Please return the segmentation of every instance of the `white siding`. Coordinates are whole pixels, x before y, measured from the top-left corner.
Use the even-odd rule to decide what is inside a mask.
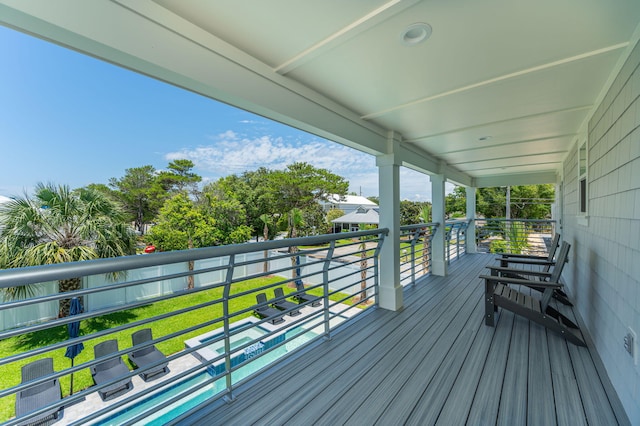
[[[563,275],[613,384],[633,425],[640,424],[640,368],[624,350],[623,340],[629,326],[640,334],[640,44],[637,45],[589,122],[588,133],[589,154],[588,185],[588,221],[586,225],[579,222],[578,211],[577,149],[582,140],[577,141],[576,145],[564,163],[564,217],[563,236],[572,246],[571,260]]]

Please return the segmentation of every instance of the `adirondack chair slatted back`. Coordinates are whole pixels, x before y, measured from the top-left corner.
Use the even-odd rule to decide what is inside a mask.
[[[563,242],[549,281],[553,283],[558,283],[565,263],[567,262],[568,254],[570,247],[570,243]],[[549,287],[544,290],[543,295],[540,301],[542,311],[545,311],[553,295],[554,289],[551,287]]]
[[[556,233],[553,238],[549,249],[549,253],[547,259],[548,262],[552,262],[554,258],[556,252],[559,245],[560,234]],[[551,267],[551,264],[548,264],[544,266],[543,271],[548,273]]]
[[[550,277],[550,282],[559,282],[564,265],[568,260],[568,255],[570,247],[570,244],[566,242],[563,242],[559,253],[554,266],[553,271]]]

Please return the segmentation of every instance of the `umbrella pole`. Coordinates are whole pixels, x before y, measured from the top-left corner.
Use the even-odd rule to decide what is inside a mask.
[[[70,384],[70,391],[69,396],[72,396],[73,392],[73,372],[71,373]],[[73,368],[74,364],[74,358],[71,358],[71,368]]]

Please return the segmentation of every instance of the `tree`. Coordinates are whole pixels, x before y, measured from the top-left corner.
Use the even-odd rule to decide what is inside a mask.
[[[192,172],[194,165],[192,161],[185,159],[178,159],[169,163],[168,167],[169,171],[162,171],[157,174],[157,179],[162,188],[166,191],[171,193],[187,191],[193,194],[196,194],[197,185],[202,179],[200,176]]]
[[[430,236],[431,228],[425,227],[423,230],[424,233],[423,238],[423,247],[422,251],[423,263],[423,273],[426,274],[429,269],[429,250]],[[425,203],[422,207],[418,220],[422,223],[430,223],[431,219],[431,204]]]
[[[549,184],[541,185],[511,186],[511,218],[543,219],[550,218],[551,214],[551,205],[554,201],[555,197],[555,190],[553,185]]]
[[[168,199],[160,210],[156,223],[149,232],[146,239],[163,251],[180,250],[246,242],[251,236],[251,231],[244,223],[244,214],[242,208],[237,201],[221,201],[214,197],[209,198],[208,203],[197,203],[190,199],[185,192],[179,193]]]
[[[409,225],[414,224],[419,221],[420,215],[424,205],[430,205],[430,203],[422,202],[418,202],[406,200],[402,200],[400,203],[400,225]]]
[[[333,224],[332,221],[340,217],[344,216],[345,212],[341,209],[339,209],[335,208],[337,209],[332,209],[327,212],[326,215],[326,221],[328,225],[328,232],[332,232],[333,228]]]
[[[286,213],[295,208],[303,210],[317,203],[322,200],[327,201],[329,194],[346,195],[349,183],[343,178],[324,169],[318,169],[307,163],[302,162],[289,165],[285,170],[272,172],[270,176],[271,184],[276,196],[274,200],[275,204],[275,212]]]
[[[554,185],[546,184],[540,185],[514,186],[510,186],[511,196],[511,219],[545,219],[550,217],[551,213],[551,205],[554,201],[555,195]],[[476,209],[479,214],[487,218],[500,218],[505,217],[506,211],[506,187],[494,187],[492,188],[479,188],[477,195],[477,205]]]
[[[24,196],[4,205],[0,208],[0,220],[3,224],[0,234],[0,268],[14,268],[122,256],[135,253],[135,236],[130,227],[126,225],[124,215],[120,207],[99,191],[87,188],[71,191],[68,186],[38,183],[32,197]],[[1,290],[5,299],[23,298],[33,295],[35,289],[30,285]],[[62,293],[81,289],[81,277],[59,280],[59,291]],[[69,311],[69,299],[62,299],[60,303],[59,316],[67,316]]]
[[[286,216],[289,231],[287,237],[290,238],[297,238],[297,229],[304,224],[302,212],[299,208],[293,208]],[[299,279],[300,275],[299,270],[296,266],[300,262],[298,254],[299,250],[297,246],[290,245],[288,251],[291,255],[292,271],[292,275],[293,281],[289,283],[289,287],[296,287],[296,283]]]
[[[261,234],[264,228],[264,223],[261,219],[261,215],[267,215],[273,219],[280,213],[285,213],[276,211],[275,207],[276,191],[277,185],[270,176],[273,172],[265,168],[259,168],[258,170],[245,172],[241,175],[232,175],[222,178],[217,181],[206,185],[203,189],[203,194],[209,194],[223,200],[233,199],[238,201],[244,209],[246,216],[246,225],[250,227],[254,230],[256,238]],[[269,239],[273,238],[277,231],[276,227],[269,227]]]
[[[456,186],[451,194],[447,194],[445,198],[445,212],[448,217],[466,217],[466,191],[465,187],[460,186]]]
[[[178,193],[166,201],[160,211],[156,223],[150,230],[145,239],[152,243],[161,251],[183,250],[192,248],[218,245],[222,239],[214,218],[196,207],[193,201],[185,193]]]
[[[156,172],[154,166],[149,165],[141,167],[126,169],[125,176],[120,179],[111,178],[108,185],[117,190],[115,194],[124,207],[127,213],[129,213],[137,231],[143,234],[145,230],[144,225],[156,216],[166,197],[166,192],[159,183],[156,177]]]
[[[298,229],[298,236],[305,236],[316,235],[326,233],[327,225],[326,215],[322,207],[319,203],[314,203],[301,211],[303,216],[302,224]]]
[[[152,227],[146,238],[159,249],[165,251],[191,249],[195,247],[204,247],[216,244],[220,239],[220,233],[215,225],[215,221],[211,216],[203,214],[201,210],[195,208],[193,201],[185,193],[179,193],[166,201],[159,214],[157,224]],[[194,288],[194,277],[190,274],[187,278],[187,288]],[[189,272],[194,270],[194,262],[189,260],[188,265]]]
[[[378,196],[370,196],[366,198],[368,199],[368,200],[373,202],[378,205],[380,204]]]
[[[222,200],[215,197],[206,197],[207,203],[203,205],[203,212],[214,219],[216,228],[218,233],[219,244],[223,245],[228,244],[243,243],[247,241],[251,238],[253,230],[246,224],[246,215],[244,207],[239,201],[234,199]]]
[[[272,223],[273,219],[272,217],[266,214],[262,214],[259,219],[264,223],[263,232],[263,238],[266,242],[269,238],[269,227]],[[263,272],[266,274],[268,271],[268,250],[264,250],[264,259],[265,259],[263,267]]]
[[[367,289],[367,275],[368,267],[367,248],[366,244],[368,240],[372,240],[376,236],[360,236],[360,243],[358,249],[360,252],[360,267],[361,281],[360,285],[361,289],[359,296],[356,296],[355,300],[360,302],[364,302],[367,297],[366,287]],[[359,224],[359,230],[367,230],[376,229],[376,226],[371,224]]]

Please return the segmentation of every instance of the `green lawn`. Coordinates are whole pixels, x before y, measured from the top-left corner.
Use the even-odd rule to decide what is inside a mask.
[[[210,290],[189,294],[139,307],[83,321],[81,325],[81,335],[88,335],[99,331],[207,302],[222,297],[222,287]],[[217,304],[203,308],[191,310],[183,314],[177,315],[117,333],[84,342],[85,348],[75,359],[75,365],[92,360],[94,346],[102,341],[117,338],[120,351],[131,346],[131,334],[140,328],[151,327],[154,338],[164,336],[218,317],[222,316],[222,304]],[[67,338],[66,326],[59,327],[22,335],[0,341],[0,358],[62,341]],[[0,375],[3,389],[16,385],[21,381],[21,366],[40,358],[53,357],[55,372],[70,367],[70,359],[64,357],[65,347],[54,351],[7,365],[0,366]],[[167,355],[183,350],[185,340],[223,326],[220,322],[157,344],[158,348]],[[280,277],[267,277],[234,284],[233,289],[235,294],[283,281]],[[14,416],[15,395],[0,399],[0,422],[5,421]],[[255,304],[255,294],[250,294],[230,300],[229,312],[236,312]],[[74,393],[93,385],[88,368],[74,374]],[[69,395],[70,377],[66,376],[60,379],[63,396]],[[339,293],[331,296],[331,300],[339,300],[347,295]],[[251,311],[233,318],[233,322],[249,316]],[[322,288],[309,291],[309,293],[322,296]],[[283,285],[285,293],[295,291]],[[273,290],[269,289],[267,294],[271,295]]]

